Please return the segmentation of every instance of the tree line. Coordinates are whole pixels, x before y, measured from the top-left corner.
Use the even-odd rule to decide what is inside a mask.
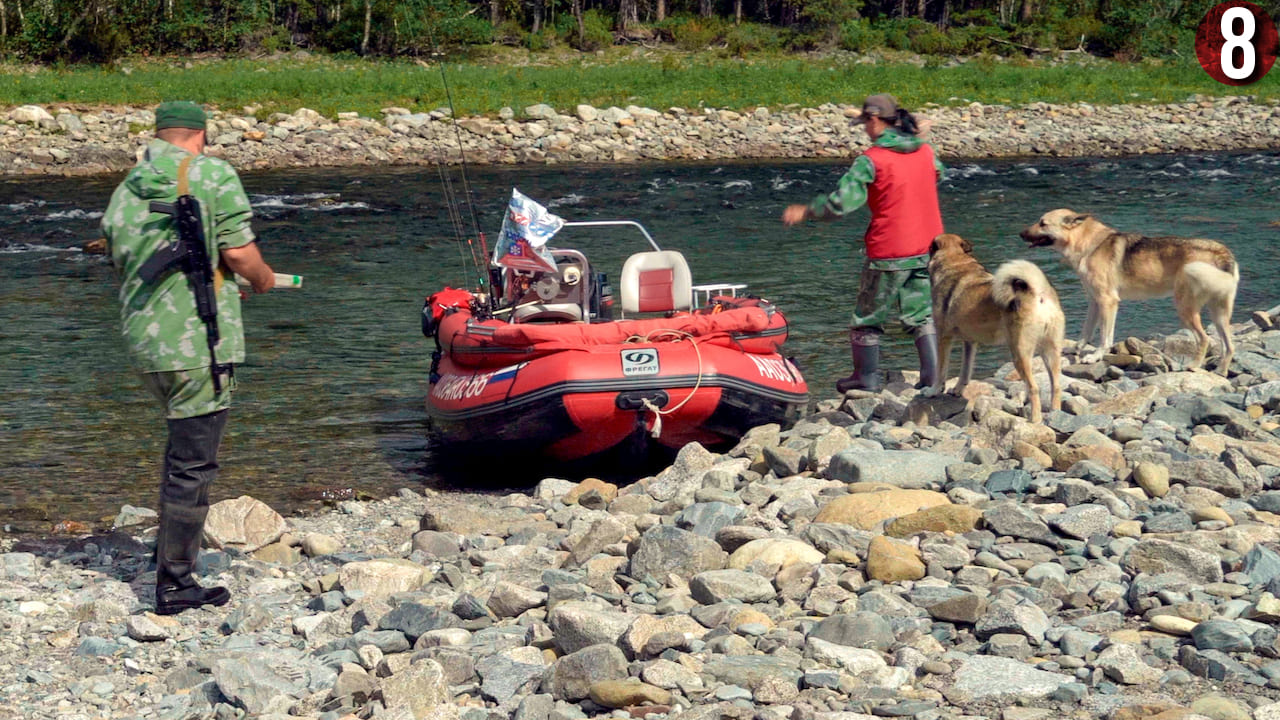
[[[438,49],[508,44],[543,50],[562,45],[590,52],[614,44],[670,44],[684,50],[720,48],[729,53],[841,48],[857,52],[886,48],[931,55],[1073,51],[1129,58],[1193,54],[1195,28],[1214,0],[0,0],[0,58],[45,62],[108,62],[127,55],[210,52],[257,53],[298,49],[388,57],[426,54]],[[1255,0],[1274,16],[1280,13],[1280,0]]]

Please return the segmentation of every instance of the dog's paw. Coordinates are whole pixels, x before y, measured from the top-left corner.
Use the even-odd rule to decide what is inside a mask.
[[[1102,360],[1104,353],[1101,349],[1095,349],[1095,350],[1082,354],[1078,356],[1078,362],[1085,364],[1089,364],[1098,362]]]

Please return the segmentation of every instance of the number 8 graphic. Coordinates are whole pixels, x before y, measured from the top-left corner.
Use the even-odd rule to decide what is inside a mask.
[[[1254,15],[1245,7],[1232,7],[1224,13],[1221,20],[1220,29],[1225,41],[1221,50],[1221,63],[1222,71],[1229,79],[1242,80],[1249,77],[1254,71],[1256,63],[1256,51],[1254,45],[1250,42],[1254,37],[1256,30]],[[1237,20],[1242,22],[1242,32],[1238,34],[1232,33]],[[1242,64],[1238,66],[1234,64],[1237,49],[1241,50]]]
[[[1253,84],[1265,77],[1276,62],[1280,44],[1275,23],[1269,13],[1248,0],[1228,0],[1217,4],[1207,11],[1197,28],[1195,38],[1196,59],[1206,73],[1214,80],[1225,85],[1240,86]]]

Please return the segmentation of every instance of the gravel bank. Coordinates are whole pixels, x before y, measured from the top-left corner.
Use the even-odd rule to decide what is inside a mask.
[[[866,143],[865,133],[848,122],[858,111],[855,106],[833,105],[775,111],[761,108],[749,113],[710,109],[669,109],[530,106],[518,114],[506,108],[497,118],[471,117],[452,122],[447,112],[412,113],[402,108],[387,108],[379,119],[347,113],[328,119],[307,108],[258,120],[248,107],[242,113],[213,111],[209,153],[224,157],[241,170],[293,167],[415,165],[458,161],[459,140],[469,163],[537,163],[809,158],[845,157]],[[1280,107],[1275,100],[1260,104],[1247,97],[1229,97],[1163,105],[1052,105],[1041,103],[1019,108],[977,104],[956,108],[927,108],[920,112],[933,121],[932,138],[945,158],[981,158],[1017,156],[1100,156],[1219,150],[1280,148]],[[90,175],[125,171],[150,136],[154,118],[150,109],[74,111],[63,107],[24,106],[0,112],[0,175]]]
[[[771,720],[957,719],[1047,720],[1051,718],[1270,720],[1280,713],[1280,331],[1236,325],[1238,372],[1230,379],[1182,368],[1195,346],[1189,335],[1125,340],[1098,364],[1068,366],[1064,408],[1035,426],[1021,419],[1026,387],[1003,368],[960,398],[922,398],[906,383],[820,402],[816,412],[793,428],[759,427],[723,456],[689,445],[669,469],[628,486],[546,479],[530,493],[505,496],[403,492],[376,502],[342,502],[329,514],[284,519],[250,497],[218,503],[211,514],[200,571],[234,592],[230,606],[167,618],[151,615],[150,512],[124,507],[110,535],[25,541],[0,554],[0,715],[47,718],[392,718],[564,720],[611,717]]]

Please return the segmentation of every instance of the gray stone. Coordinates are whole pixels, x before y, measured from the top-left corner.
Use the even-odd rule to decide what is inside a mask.
[[[317,690],[331,688],[336,679],[336,674],[313,658],[302,656],[291,650],[275,648],[268,650],[257,650],[215,660],[210,668],[220,693],[234,705],[255,716],[273,713],[284,714],[301,697]]]
[[[258,602],[251,600],[240,605],[227,615],[220,628],[223,634],[244,633],[252,633],[267,627],[273,622],[274,616],[271,611]]]
[[[1148,533],[1163,533],[1186,532],[1194,530],[1195,525],[1190,515],[1181,511],[1157,513],[1143,521],[1143,530]]]
[[[555,633],[554,642],[563,654],[567,654],[598,644],[617,645],[619,639],[637,617],[613,610],[605,610],[594,604],[580,601],[568,601],[556,604],[548,616],[548,623]]]
[[[362,630],[349,637],[346,641],[348,647],[353,650],[365,645],[373,645],[385,654],[404,652],[410,649],[411,645],[403,632],[392,630],[373,631],[369,630]]]
[[[93,657],[109,657],[114,655],[124,649],[122,645],[113,641],[104,638],[96,637],[85,637],[81,641],[75,652],[76,656]]]
[[[0,554],[0,578],[15,579],[27,579],[35,577],[37,572],[36,556],[32,553],[26,552],[11,552]]]
[[[783,446],[766,446],[763,450],[763,456],[766,463],[777,478],[785,478],[799,474],[805,467],[805,454],[799,450]]]
[[[126,504],[122,506],[114,521],[113,526],[116,528],[121,528],[134,526],[154,522],[158,520],[158,512],[149,508],[141,508]]]
[[[1225,652],[1251,652],[1254,647],[1249,635],[1242,626],[1230,620],[1211,619],[1199,623],[1192,629],[1191,635],[1197,649],[1202,651],[1207,650],[1217,650]]]
[[[980,656],[968,657],[955,672],[953,683],[943,692],[951,702],[965,703],[983,700],[1009,700],[1037,699],[1047,697],[1064,684],[1072,682],[1073,677],[1039,670],[1016,659]]]
[[[1241,682],[1256,685],[1266,685],[1266,678],[1255,672],[1249,667],[1218,650],[1199,650],[1189,645],[1184,645],[1179,650],[1178,659],[1181,665],[1193,675],[1212,680],[1232,682]]]
[[[986,639],[996,634],[1005,633],[1014,633],[1024,635],[1039,644],[1043,642],[1050,623],[1048,617],[1038,606],[1027,603],[1015,605],[1008,602],[1000,602],[990,606],[986,612],[975,625],[975,634],[981,639]]]
[[[1024,659],[1034,654],[1026,636],[1018,634],[1008,634],[1002,633],[991,636],[988,640],[986,653],[991,656]]]
[[[1010,470],[1001,470],[991,473],[984,484],[985,489],[992,495],[1008,493],[1019,495],[1025,494],[1030,487],[1033,477],[1023,469],[1012,469]]]
[[[956,457],[921,451],[871,450],[851,450],[839,453],[833,456],[825,474],[827,478],[848,483],[863,482],[877,482],[910,489],[929,488],[932,484],[942,485],[946,483],[946,466],[958,462]]]
[[[392,630],[402,632],[412,645],[421,635],[434,630],[461,626],[461,619],[452,613],[438,608],[405,601],[381,617],[378,623],[379,630]]]
[[[550,679],[551,694],[557,699],[575,702],[589,697],[589,689],[592,684],[605,680],[621,680],[627,677],[627,661],[622,652],[615,645],[594,645],[564,656],[558,659],[552,669]]]
[[[539,649],[529,646],[507,650],[475,662],[475,669],[482,679],[481,692],[487,698],[502,705],[508,703],[517,695],[536,689],[546,671],[542,653]]]
[[[1280,555],[1268,547],[1261,544],[1256,544],[1245,555],[1241,570],[1249,575],[1253,585],[1265,585],[1275,578],[1280,576]]]
[[[955,597],[931,604],[925,608],[933,619],[945,622],[972,625],[984,616],[988,607],[988,601],[984,598],[972,593],[964,593]]]
[[[818,622],[809,633],[809,637],[816,638],[840,645],[885,651],[894,643],[894,633],[888,622],[880,615],[870,612],[857,612],[850,614],[840,614],[831,616]]]
[[[406,668],[382,680],[381,686],[386,710],[393,711],[403,707],[407,709],[415,720],[424,720],[438,706],[451,700],[452,696],[445,681],[444,672],[440,665],[433,660],[425,659],[411,664]]]
[[[722,502],[708,502],[694,504],[677,514],[675,520],[677,526],[704,537],[716,539],[718,532],[726,527],[732,526],[742,518],[744,511],[742,507],[732,505]]]
[[[1064,655],[1082,658],[1099,647],[1102,643],[1104,638],[1099,635],[1081,630],[1069,630],[1062,635],[1059,641],[1059,647]]]
[[[773,584],[767,579],[754,573],[731,569],[702,572],[692,577],[689,582],[690,591],[695,600],[705,605],[728,601],[737,601],[747,603],[767,602],[773,600],[776,594]]]
[[[1104,506],[1092,504],[1086,504],[1068,508],[1064,512],[1047,517],[1049,525],[1062,534],[1076,539],[1085,540],[1095,535],[1109,533],[1112,527],[1113,521],[1112,515]]]
[[[640,579],[652,578],[660,583],[670,574],[688,577],[704,571],[723,569],[727,560],[728,554],[711,539],[675,527],[661,525],[651,528],[642,535],[635,553],[631,558],[630,576]]]
[[[489,608],[498,618],[516,617],[531,609],[545,605],[548,597],[546,593],[530,589],[510,582],[500,581],[495,586],[487,602]]]
[[[1244,483],[1224,466],[1216,461],[1202,460],[1181,461],[1168,464],[1171,480],[1195,487],[1200,487],[1213,490],[1229,497],[1241,498],[1244,494]]]
[[[1154,683],[1160,680],[1162,672],[1144,662],[1137,646],[1124,643],[1118,643],[1112,645],[1100,653],[1094,663],[1095,666],[1103,669],[1108,678],[1123,684],[1132,685]]]
[[[803,674],[798,668],[799,661],[783,657],[764,655],[750,656],[716,656],[704,665],[703,672],[720,682],[736,684],[750,688],[754,688],[763,680],[770,677],[781,677],[798,683]]]
[[[549,694],[535,694],[526,696],[518,705],[512,720],[548,720],[555,707],[555,698]]]
[[[1244,402],[1245,406],[1256,405],[1260,406],[1269,411],[1274,411],[1280,407],[1280,381],[1272,381],[1250,387],[1245,391]]]
[[[1122,560],[1122,567],[1132,574],[1145,573],[1155,575],[1166,573],[1174,573],[1202,583],[1221,582],[1223,576],[1220,557],[1210,553],[1179,543],[1154,538],[1141,540],[1126,552]]]
[[[1025,539],[1055,547],[1060,546],[1060,541],[1041,518],[1029,509],[1012,501],[1008,501],[991,505],[983,511],[983,520],[991,530],[999,534]]]

